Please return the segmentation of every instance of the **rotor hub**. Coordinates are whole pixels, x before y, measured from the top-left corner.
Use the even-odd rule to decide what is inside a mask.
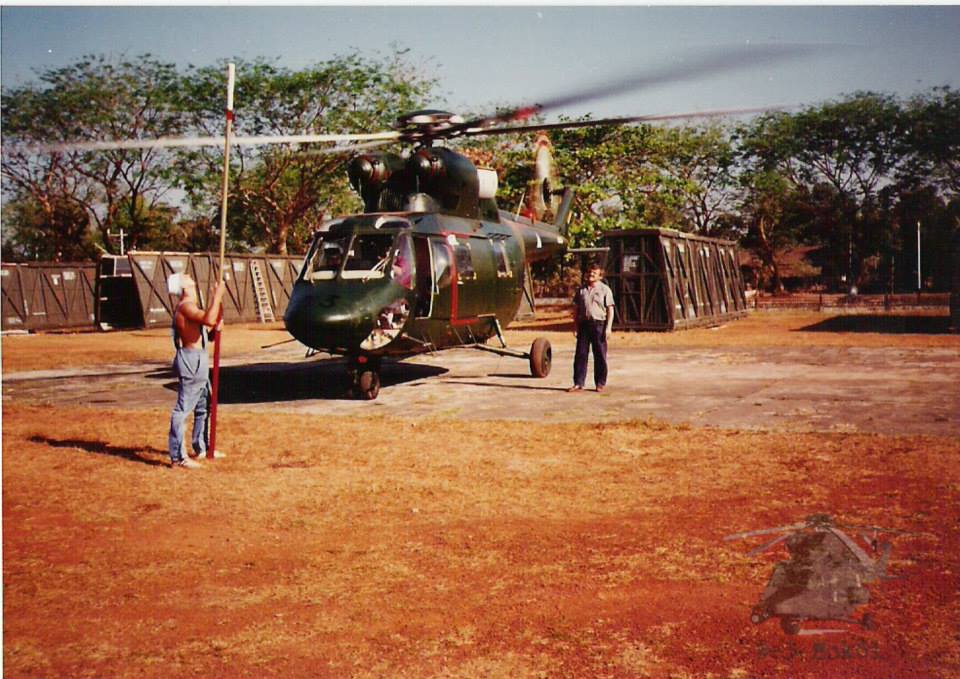
[[[445,111],[429,109],[408,113],[398,118],[394,126],[401,134],[404,141],[424,144],[429,146],[433,139],[441,137],[454,136],[460,132],[456,128],[466,122],[460,115]]]

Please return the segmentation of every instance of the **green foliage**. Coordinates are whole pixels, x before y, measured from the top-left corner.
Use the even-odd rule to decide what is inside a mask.
[[[3,261],[83,261],[96,257],[97,245],[88,228],[89,222],[86,213],[74,202],[60,200],[47,205],[46,209],[33,200],[23,197],[14,197],[3,206]]]
[[[235,134],[244,136],[346,133],[388,129],[400,111],[421,107],[434,82],[419,74],[405,62],[401,51],[390,56],[374,60],[351,54],[296,71],[281,67],[269,61],[238,62],[235,92]],[[348,187],[342,167],[346,157],[342,154],[323,154],[318,146],[278,145],[257,147],[238,147],[231,150],[231,203],[228,223],[234,241],[280,253],[302,250],[313,228],[327,215],[359,211],[362,205]],[[215,135],[223,128],[224,65],[191,70],[182,80],[180,106],[188,113],[193,127],[203,134]],[[195,206],[219,204],[222,169],[222,150],[204,150],[180,154],[180,175],[189,179],[181,185]]]
[[[47,214],[44,223],[52,228],[60,222],[53,218],[53,208],[85,211],[89,222],[97,227],[104,242],[125,203],[144,203],[151,207],[170,186],[171,153],[160,150],[117,150],[105,152],[72,152],[38,153],[35,146],[58,142],[161,137],[182,134],[186,131],[183,114],[175,107],[178,77],[175,67],[147,56],[116,62],[105,57],[87,57],[70,66],[44,71],[37,82],[3,92],[2,116],[4,133],[2,166],[6,195],[12,191],[22,198],[29,196]],[[135,222],[130,228],[142,230]],[[128,211],[135,221],[137,213]]]
[[[943,194],[953,197],[960,197],[960,92],[947,87],[939,87],[911,99],[906,108],[906,142],[912,151],[908,164],[900,170],[900,178],[903,183],[913,185],[928,185]]]

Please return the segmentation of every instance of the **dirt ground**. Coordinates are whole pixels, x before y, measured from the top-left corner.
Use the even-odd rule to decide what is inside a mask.
[[[960,441],[950,409],[929,419],[932,434],[884,424],[900,410],[918,413],[956,402],[960,336],[945,334],[942,316],[833,317],[801,312],[755,315],[725,326],[670,334],[616,333],[610,344],[619,361],[669,362],[678,367],[661,378],[678,380],[690,357],[714,356],[697,369],[709,371],[739,353],[801,367],[776,379],[798,379],[829,356],[875,388],[841,393],[842,398],[863,398],[884,417],[857,427],[835,426],[846,408],[804,419],[768,418],[764,427],[686,417],[674,421],[665,392],[652,392],[656,409],[636,410],[637,392],[571,395],[533,390],[510,366],[493,363],[502,375],[462,372],[460,355],[440,353],[382,391],[383,406],[282,389],[266,398],[228,398],[220,413],[220,446],[230,453],[196,471],[170,470],[164,446],[171,395],[163,372],[171,351],[166,330],[3,337],[3,676],[16,677],[664,677],[960,677]],[[773,618],[755,626],[749,616],[777,562],[788,558],[783,545],[751,557],[748,552],[772,536],[724,542],[731,533],[796,523],[821,511],[843,523],[894,529],[888,579],[869,584],[870,600],[852,611],[857,620],[870,613],[875,629],[834,621],[804,623],[801,635],[787,636]],[[224,337],[225,364],[245,376],[251,362],[289,361],[286,353],[265,361],[260,347],[287,339],[279,327],[229,327]],[[506,339],[516,347],[546,335],[555,346],[554,388],[566,384],[572,336],[561,312],[509,329]],[[447,408],[445,389],[475,401],[477,413]],[[537,417],[522,404],[558,403],[559,416]],[[511,416],[483,417],[488,400],[501,400]],[[103,389],[105,375],[122,376],[128,391]],[[418,393],[426,394],[424,407],[403,408]],[[718,407],[712,416],[729,421],[736,413]],[[561,409],[601,413],[567,418]],[[935,395],[922,398],[925,380]],[[269,352],[296,352],[282,344]]]

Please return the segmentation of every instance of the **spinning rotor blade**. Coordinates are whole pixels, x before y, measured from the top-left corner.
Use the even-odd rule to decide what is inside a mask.
[[[632,123],[718,117],[751,113],[758,113],[781,110],[790,107],[782,106],[714,110],[673,114],[660,114],[590,120],[515,126],[485,129],[471,129],[464,132],[462,136],[472,136],[491,135],[561,129],[571,129],[609,125],[626,125]]]
[[[299,155],[303,156],[320,155],[328,155],[342,153],[352,153],[356,151],[370,149],[392,144],[394,140],[386,140],[382,141],[375,141],[344,146],[336,146],[305,151],[301,151]]]
[[[193,137],[191,138],[162,138],[150,140],[134,140],[68,143],[54,144],[40,147],[42,151],[52,152],[114,150],[214,146],[224,146],[225,137]],[[231,146],[248,146],[278,144],[292,144],[382,140],[384,144],[400,139],[400,132],[390,132],[358,134],[314,134],[275,136],[236,137],[231,139]]]
[[[629,77],[570,94],[547,100],[541,103],[516,108],[489,116],[473,119],[452,128],[452,136],[479,128],[487,128],[494,125],[522,121],[536,114],[621,94],[668,83],[680,82],[708,75],[740,69],[764,63],[770,63],[826,50],[827,46],[798,45],[785,46],[768,45],[735,50],[714,50],[703,52],[683,63],[669,65],[642,75]]]

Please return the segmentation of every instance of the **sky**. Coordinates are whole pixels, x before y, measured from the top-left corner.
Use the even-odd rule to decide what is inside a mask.
[[[45,7],[4,5],[0,11],[0,80],[5,88],[24,84],[46,69],[66,65],[89,53],[131,57],[145,53],[180,64],[208,65],[229,58],[275,57],[280,64],[295,69],[355,51],[369,55],[387,55],[395,45],[409,50],[408,58],[439,78],[437,106],[456,111],[485,112],[496,106],[535,103],[623,78],[633,78],[689,62],[698,55],[752,54],[751,50],[803,47],[805,55],[777,61],[750,58],[741,68],[661,84],[555,111],[565,115],[624,116],[781,105],[813,105],[857,91],[880,91],[907,97],[941,84],[960,89],[960,6],[544,6],[289,6],[280,8],[253,6]]]

